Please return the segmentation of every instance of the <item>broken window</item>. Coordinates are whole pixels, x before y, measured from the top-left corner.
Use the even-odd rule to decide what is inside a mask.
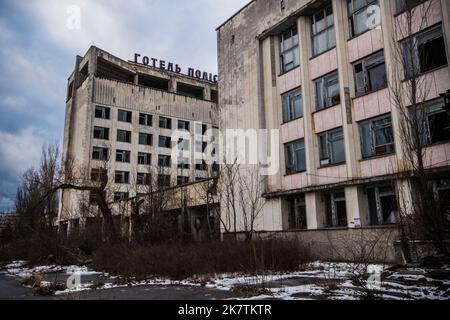
[[[126,122],[131,123],[132,121],[132,112],[123,110],[118,110],[118,121],[122,122]]]
[[[151,163],[151,154],[147,153],[138,152],[138,164],[141,165],[150,165]]]
[[[324,166],[343,163],[345,162],[345,153],[344,136],[342,128],[340,128],[319,135],[320,161],[320,165]]]
[[[285,73],[291,70],[300,65],[299,52],[299,39],[297,29],[295,25],[283,32],[280,36],[280,67],[281,73]]]
[[[114,63],[108,61],[103,58],[99,57],[97,60],[97,71],[96,76],[100,78],[104,78],[123,82],[134,83],[135,72],[125,69],[121,67]]]
[[[288,199],[289,212],[288,221],[288,230],[302,230],[307,229],[306,210],[305,195],[298,195],[300,196],[293,197]]]
[[[315,81],[316,105],[317,110],[321,110],[327,108],[340,104],[340,96],[339,85],[338,74],[339,73],[335,72],[331,74],[319,79]]]
[[[366,189],[367,196],[368,200],[369,210],[369,225],[378,225],[395,224],[398,210],[397,207],[397,202],[395,192],[393,187],[389,185],[384,186],[372,187]]]
[[[423,104],[423,106],[417,108],[417,122],[419,126],[419,132],[423,145],[428,145],[436,143],[450,140],[450,123],[448,115],[444,107],[445,103],[444,99],[439,98],[439,99],[434,100]]]
[[[430,30],[423,32],[408,39],[403,42],[403,50],[404,56],[406,77],[409,78],[428,71],[447,65],[447,60],[446,49],[441,25],[440,25]]]
[[[94,139],[107,140],[109,140],[109,128],[99,127],[95,126],[94,129]]]
[[[305,151],[304,138],[291,143],[285,144],[286,160],[286,174],[293,174],[307,170],[306,169],[306,164]]]
[[[131,131],[122,130],[118,129],[117,132],[117,140],[118,142],[131,143]]]
[[[131,154],[130,151],[120,150],[116,150],[116,162],[129,163],[130,163],[130,158]]]
[[[178,129],[181,130],[190,131],[190,123],[189,121],[179,120],[178,121]]]
[[[137,185],[150,185],[151,183],[150,175],[147,173],[137,173],[137,179],[136,181]]]
[[[388,115],[366,121],[360,124],[360,130],[362,154],[362,158],[369,158],[375,156],[390,154],[395,152],[394,138],[391,119],[391,115]]]
[[[410,10],[422,3],[423,3],[428,0],[396,0],[396,13],[398,14],[408,10]]]
[[[325,206],[325,214],[326,218],[325,225],[327,227],[346,227],[348,224],[346,210],[346,206],[345,193],[343,189],[338,190],[324,194]]]
[[[139,121],[140,125],[148,126],[152,126],[152,122],[153,118],[152,115],[141,113],[140,112]]]
[[[189,183],[190,180],[189,177],[185,176],[177,176],[177,185],[181,185]]]
[[[178,82],[177,85],[177,93],[190,97],[196,98],[199,99],[203,99],[204,97],[204,89],[200,87],[193,86],[188,84]]]
[[[114,195],[114,201],[116,202],[120,201],[124,201],[128,199],[129,197],[129,193],[125,192],[115,192]]]
[[[165,167],[171,167],[171,156],[167,155],[159,155],[158,158],[158,166]]]
[[[285,123],[302,117],[303,115],[302,97],[300,88],[299,88],[292,91],[282,95],[283,122]]]
[[[171,177],[172,176],[168,175],[159,174],[157,179],[157,183],[158,187],[170,187],[171,185]]]
[[[97,147],[93,147],[92,158],[92,159],[96,160],[107,161],[109,157],[109,152],[108,148]]]
[[[115,174],[115,183],[122,184],[127,184],[129,183],[129,179],[130,173],[125,171],[116,171]]]
[[[313,55],[314,57],[330,49],[335,47],[336,43],[335,33],[334,26],[334,19],[333,15],[332,6],[330,5],[325,8],[318,10],[311,18],[312,37]]]
[[[139,133],[139,143],[140,145],[144,145],[151,146],[152,144],[152,136],[151,134],[143,133]]]
[[[162,117],[160,117],[159,120],[159,127],[163,129],[171,129],[172,127],[172,122],[170,118]]]
[[[159,147],[164,148],[171,148],[171,137],[161,136],[159,136]]]
[[[435,182],[436,186],[436,193],[439,206],[445,220],[448,227],[450,227],[450,179],[446,178],[448,179],[439,179],[439,180]]]
[[[387,85],[387,81],[385,61],[383,52],[381,51],[362,60],[358,62],[353,65],[355,82],[355,88],[356,96],[359,96],[385,88]]]
[[[350,27],[350,36],[353,37],[357,36],[367,31],[371,28],[375,28],[380,22],[380,17],[374,16],[374,15],[378,14],[377,11],[369,10],[371,6],[378,5],[378,0],[348,0],[349,21]]]
[[[169,87],[169,80],[144,74],[139,74],[138,77],[138,84],[146,87],[161,90],[168,91]]]
[[[110,108],[107,107],[97,106],[95,108],[95,116],[96,118],[105,119],[109,120],[110,118]]]

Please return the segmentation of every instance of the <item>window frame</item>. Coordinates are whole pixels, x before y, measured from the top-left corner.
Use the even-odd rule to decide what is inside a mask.
[[[190,121],[184,120],[178,120],[177,125],[178,130],[184,130],[190,132]],[[184,124],[184,125],[180,127],[180,124]],[[185,125],[187,124],[187,129]]]
[[[171,137],[163,136],[164,135],[159,135],[158,140],[158,147],[160,148],[171,149],[172,147],[172,142]],[[166,143],[161,143],[162,141],[163,138],[165,142]]]
[[[95,126],[94,125],[93,136],[94,134],[94,139],[101,140],[109,140],[109,137],[110,129],[105,127]],[[96,137],[96,130],[98,133],[98,130],[101,130],[102,133],[101,136]]]
[[[151,153],[138,152],[138,165],[151,165],[152,156]],[[145,159],[145,161],[140,161],[141,159]]]
[[[328,131],[318,134],[319,148],[319,152],[320,168],[329,166],[345,164],[346,163],[345,144],[345,136],[342,127]],[[344,152],[344,161],[336,161],[334,153],[333,143],[340,141],[342,140]],[[334,136],[340,133],[342,135],[342,139],[336,140],[335,139],[331,140]],[[326,145],[324,150],[322,143],[322,137],[325,137],[325,141]],[[322,153],[325,151],[327,152],[326,156]],[[328,159],[327,163],[323,162]]]
[[[152,146],[153,142],[153,135],[148,133],[143,132],[139,132],[138,139],[138,143],[139,145],[148,146]],[[145,137],[147,142],[148,143],[144,143],[141,140],[142,137]]]
[[[306,195],[302,194],[298,196],[287,198],[289,210],[288,211],[288,230],[292,231],[297,230],[307,230],[307,224],[306,201],[305,196]],[[300,223],[299,225],[299,218],[304,218],[303,225]],[[299,208],[304,208],[302,213],[302,209]]]
[[[386,63],[383,49],[370,55],[352,64],[355,86],[355,96],[360,97],[387,88],[387,76]],[[373,82],[370,71],[384,65],[384,84],[378,87],[373,87]],[[358,85],[358,74],[361,73],[363,77],[364,81],[364,91],[360,91]],[[361,66],[361,72],[357,72],[356,70],[358,66]]]
[[[331,4],[322,8],[311,15],[311,41],[312,59],[336,47],[336,36],[334,24],[334,15],[332,6]],[[315,39],[322,35],[324,32],[326,35],[326,44],[327,42],[326,48],[322,51],[316,51],[317,48],[315,44]],[[316,30],[315,26],[317,23],[316,16],[320,13],[318,12],[322,12],[324,16],[323,20],[325,21],[325,28],[319,31]],[[331,9],[331,15],[332,19],[331,24],[328,18],[327,11],[329,9]],[[332,32],[334,39],[334,44],[330,46],[330,39],[332,39],[330,36],[330,32]]]
[[[380,116],[367,120],[361,121],[359,124],[361,154],[363,160],[373,158],[373,157],[384,156],[395,154],[396,150],[395,145],[395,139],[391,113]],[[376,140],[376,132],[380,130],[384,130],[390,128],[391,132],[392,142],[383,144],[378,144]],[[370,134],[370,146],[371,154],[365,154],[364,139],[363,126],[367,126]],[[383,153],[378,153],[376,149],[382,147],[386,147],[387,151]],[[376,123],[388,119],[390,120],[386,123]]]
[[[285,144],[285,169],[286,175],[291,175],[300,173],[305,172],[307,168],[306,157],[306,153],[305,142],[304,138]],[[303,151],[304,159],[303,158],[304,167],[296,167],[299,163],[297,158],[298,154]]]
[[[127,130],[119,129],[117,129],[117,134],[116,141],[122,143],[132,143],[132,132]],[[124,133],[126,139],[124,139],[125,141],[119,139],[120,134],[118,133]]]
[[[114,180],[116,184],[129,184],[130,178],[130,173],[131,172],[127,171],[116,170],[115,173]],[[119,180],[118,177],[121,177]]]
[[[346,206],[346,202],[345,189],[338,189],[327,192],[322,194],[323,199],[325,204],[325,228],[343,228],[348,227],[348,214]],[[345,214],[346,218],[345,225],[339,223],[339,218],[338,207],[337,203],[344,202]],[[327,201],[328,201],[327,197],[329,197],[330,202],[328,209],[327,207]],[[327,212],[327,209],[331,210],[331,212]],[[341,196],[343,193],[343,197]]]
[[[139,123],[140,125],[152,127],[153,125],[153,115],[144,113],[140,113],[139,116]]]
[[[92,152],[92,159],[94,160],[103,161],[107,161],[109,158],[109,149],[104,147],[100,147],[94,146]],[[98,158],[94,157],[95,152],[98,152],[100,156]],[[106,157],[105,154],[105,149],[106,151]]]
[[[158,166],[161,167],[170,168],[172,165],[172,160],[170,155],[166,155],[160,154],[158,156]]]
[[[384,218],[383,211],[382,198],[394,197],[396,200],[396,192],[395,188],[391,185],[380,185],[376,186],[367,187],[366,190],[368,205],[368,214],[369,212],[368,221],[370,226],[378,226],[395,225],[396,222],[387,223]],[[371,204],[370,194],[373,192],[375,203]],[[394,201],[394,205],[397,209],[396,211],[398,212],[398,205],[396,201]],[[373,220],[376,214],[376,221]],[[376,212],[371,211],[375,208]],[[385,188],[387,190],[381,190]],[[397,218],[396,216],[393,218]],[[375,207],[372,206],[375,205]]]
[[[314,79],[315,93],[315,99],[316,111],[319,111],[331,108],[341,103],[339,76],[339,75],[337,70],[315,80]],[[339,100],[336,104],[333,101],[333,96],[329,98],[329,90],[333,85],[337,85],[339,96],[338,94]],[[322,92],[319,98],[319,90]],[[326,100],[325,104],[321,104]],[[323,100],[320,102],[320,98]],[[319,88],[320,85],[320,90]]]
[[[98,119],[110,120],[111,112],[111,108],[98,105],[96,105],[95,108],[94,113],[94,117]],[[101,112],[101,115],[98,115],[97,112]]]
[[[363,30],[359,32],[354,32],[356,31],[354,27],[355,25],[354,21],[356,20],[355,17],[359,15],[364,9],[367,13],[367,10],[370,6],[375,5],[379,5],[378,0],[365,0],[365,5],[364,5],[359,8],[355,9],[354,6],[354,2],[357,0],[348,0],[348,6],[347,4],[348,9],[349,25],[350,39],[355,38],[371,30],[366,23],[366,28]],[[380,24],[381,26],[381,22],[380,20]]]
[[[159,128],[164,129],[172,130],[172,119],[167,117],[160,116],[159,119]],[[164,125],[161,124],[164,123]]]
[[[128,123],[132,123],[132,111],[122,110],[124,109],[118,109],[117,117],[117,121],[120,122]],[[125,118],[122,118],[121,115],[124,115],[125,113]]]
[[[298,26],[294,25],[280,33],[279,38],[279,46],[280,52],[279,56],[280,62],[280,70],[281,74],[284,74],[295,69],[296,67],[300,66],[300,58],[299,37],[297,27]],[[291,53],[293,58],[292,62],[286,63],[285,60],[285,56]],[[292,45],[286,48],[284,44],[288,41],[292,41]],[[289,33],[291,35],[288,37],[284,37]],[[292,66],[287,67],[287,66],[292,64]]]
[[[131,163],[131,152],[127,150],[123,150],[117,149],[116,152],[116,162],[123,163]]]
[[[282,103],[282,110],[283,124],[303,118],[304,114],[303,113],[303,103],[302,92],[300,87],[292,90],[281,95]],[[295,102],[298,97],[300,105],[297,113]],[[298,116],[295,114],[298,113]]]

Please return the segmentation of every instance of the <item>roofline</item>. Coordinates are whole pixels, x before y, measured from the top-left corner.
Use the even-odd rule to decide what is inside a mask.
[[[252,0],[250,1],[240,9],[236,12],[229,18],[215,29],[215,31],[217,31],[221,28],[236,16],[244,10],[249,6],[257,0]]]

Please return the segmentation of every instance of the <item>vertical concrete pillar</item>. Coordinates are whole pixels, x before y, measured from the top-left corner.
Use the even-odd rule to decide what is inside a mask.
[[[169,81],[169,92],[176,93],[177,91],[177,81],[176,83],[175,79],[171,78]]]
[[[318,153],[317,140],[313,126],[314,98],[315,94],[310,75],[309,61],[311,49],[311,36],[310,18],[301,16],[298,20],[298,29],[300,48],[301,77],[304,121],[305,141],[305,149],[308,178],[308,185],[313,185],[317,184]],[[312,225],[317,225],[317,222],[312,222]]]
[[[343,122],[343,129],[345,140],[345,149],[348,178],[356,178],[360,176],[359,153],[359,140],[357,124],[353,122],[352,103],[350,93],[351,88],[353,85],[353,72],[348,57],[348,47],[347,43],[349,31],[348,23],[347,4],[347,0],[333,0],[333,4],[334,22],[336,34],[336,43],[340,91]]]
[[[307,218],[307,226],[308,230],[312,230],[324,227],[324,207],[321,196],[320,192],[311,192],[305,194],[305,198]]]
[[[210,87],[206,86],[203,90],[204,100],[210,101],[211,99],[211,92]]]
[[[351,186],[345,188],[346,205],[348,225],[351,229],[352,228],[356,227],[355,223],[354,223],[356,219],[359,219],[362,225],[366,225],[368,214],[368,206],[365,193],[364,195],[364,188],[360,186]]]

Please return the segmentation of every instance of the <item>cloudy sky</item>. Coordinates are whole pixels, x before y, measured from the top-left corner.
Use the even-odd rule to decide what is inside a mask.
[[[76,54],[83,55],[92,44],[126,60],[133,58],[135,52],[176,62],[185,67],[189,66],[213,72],[217,70],[215,28],[241,7],[249,0],[72,0],[0,0],[0,172],[0,210],[12,208],[16,189],[21,176],[26,169],[38,164],[42,145],[62,141],[65,103],[66,81],[73,68]],[[80,9],[80,29],[71,19],[74,7]]]

